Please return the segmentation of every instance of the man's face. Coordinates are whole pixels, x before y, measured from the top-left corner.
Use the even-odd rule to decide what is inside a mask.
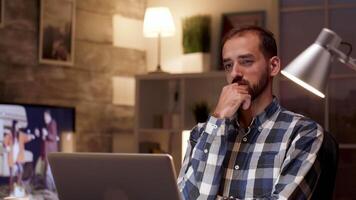
[[[248,90],[253,100],[257,98],[266,88],[270,80],[269,75],[269,71],[268,62],[265,58],[259,47],[260,43],[259,37],[254,33],[245,33],[240,36],[236,36],[230,39],[224,44],[222,52],[223,64],[226,71],[227,80],[229,84],[237,82],[240,85],[248,85]]]

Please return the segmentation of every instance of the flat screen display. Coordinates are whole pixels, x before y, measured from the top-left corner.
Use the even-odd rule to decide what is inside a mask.
[[[41,105],[0,103],[0,195],[0,199],[7,196],[18,197],[28,196],[37,191],[56,192],[51,171],[47,161],[47,155],[52,152],[63,151],[73,151],[75,127],[75,109],[68,107],[61,107]]]

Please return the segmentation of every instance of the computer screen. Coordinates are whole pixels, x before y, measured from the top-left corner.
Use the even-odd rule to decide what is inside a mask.
[[[70,107],[64,107],[41,105],[6,103],[0,103],[0,198],[8,196],[14,196],[18,197],[27,196],[36,191],[56,191],[51,171],[48,165],[47,156],[50,152],[64,151],[68,152],[73,151],[75,127],[75,109]]]

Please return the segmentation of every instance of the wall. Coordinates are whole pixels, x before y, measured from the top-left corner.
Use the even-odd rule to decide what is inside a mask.
[[[208,14],[212,16],[211,49],[211,57],[212,69],[217,69],[218,45],[220,36],[221,16],[224,13],[245,12],[247,11],[266,10],[266,24],[269,29],[275,33],[278,39],[278,0],[220,0],[219,1],[213,0],[193,0],[195,1],[185,0],[174,1],[170,0],[147,0],[147,7],[154,6],[166,6],[170,8],[176,25],[176,33],[174,37],[167,37],[162,40],[162,68],[167,71],[174,72],[182,72],[182,62],[180,58],[183,54],[182,45],[182,26],[181,22],[182,18],[198,14]],[[157,46],[155,38],[148,41],[147,61],[148,71],[154,70],[157,63]]]
[[[146,57],[144,51],[112,46],[113,36],[112,15],[117,14],[131,19],[143,20],[144,10],[146,6],[146,0],[76,0],[76,6],[75,64],[71,67],[67,67],[55,65],[38,64],[39,16],[40,0],[5,0],[5,22],[4,27],[0,28],[0,100],[6,102],[12,102],[76,107],[76,138],[78,151],[112,151],[112,140],[113,134],[133,133],[133,107],[115,105],[111,102],[113,97],[112,76],[131,76],[146,72]]]

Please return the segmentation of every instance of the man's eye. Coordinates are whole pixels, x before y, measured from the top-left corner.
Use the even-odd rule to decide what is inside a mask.
[[[242,65],[250,65],[255,61],[251,60],[241,60],[240,63]]]
[[[231,71],[233,66],[232,63],[224,63],[223,66],[226,72],[227,71]]]

